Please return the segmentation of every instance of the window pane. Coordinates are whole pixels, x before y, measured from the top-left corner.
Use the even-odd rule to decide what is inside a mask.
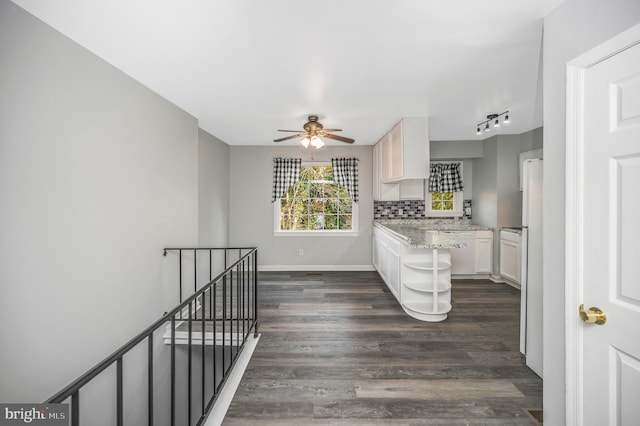
[[[448,210],[452,211],[453,209],[453,201],[445,201],[444,204],[444,210]]]
[[[324,196],[323,195],[322,184],[314,183],[310,183],[309,186],[309,191],[308,196],[311,198],[315,198]]]
[[[339,229],[338,226],[338,216],[336,215],[326,215],[324,216],[325,224],[325,228],[328,230],[334,230]]]
[[[295,214],[293,219],[294,221],[292,230],[303,230],[307,229],[308,218],[308,214]]]
[[[332,166],[326,166],[324,169],[324,179],[333,181],[334,179],[333,174],[333,170]]]
[[[442,200],[442,193],[440,192],[432,192],[431,195],[432,201],[437,201]]]
[[[289,230],[293,229],[293,216],[289,215],[281,215],[280,220],[280,228],[283,230]]]
[[[344,198],[339,200],[339,203],[340,213],[352,213],[353,209],[353,203],[351,198]]]
[[[352,215],[340,215],[339,218],[338,225],[339,229],[344,230],[349,230],[353,229],[352,226]]]
[[[442,203],[439,201],[432,201],[432,210],[442,210]]]
[[[453,200],[454,196],[453,192],[446,192],[444,193],[443,194],[443,199],[448,201]]]
[[[325,229],[325,215],[323,214],[315,214],[309,216],[309,220],[308,229],[313,230],[320,230]]]
[[[325,209],[324,210],[325,204],[325,200],[323,199],[313,199],[311,200],[310,201],[310,209],[311,207],[310,213],[324,213]]]

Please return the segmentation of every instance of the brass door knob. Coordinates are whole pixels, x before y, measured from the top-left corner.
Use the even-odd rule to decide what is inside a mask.
[[[584,304],[580,304],[579,309],[580,317],[583,322],[589,323],[593,323],[599,325],[605,324],[606,320],[606,316],[602,310],[596,307],[592,307],[588,309],[584,310]]]

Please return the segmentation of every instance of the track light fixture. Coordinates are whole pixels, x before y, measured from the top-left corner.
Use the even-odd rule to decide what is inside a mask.
[[[490,129],[489,123],[493,121],[493,128],[500,128],[500,122],[499,118],[504,115],[503,124],[510,124],[509,114],[508,110],[496,115],[495,113],[487,115],[487,119],[477,124],[477,128],[476,133],[478,135],[482,134],[481,130],[481,126],[485,125],[484,126],[484,131],[489,133]]]

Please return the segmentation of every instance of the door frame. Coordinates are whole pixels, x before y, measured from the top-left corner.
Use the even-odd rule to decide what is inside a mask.
[[[583,204],[585,187],[583,186],[584,170],[582,161],[584,149],[584,77],[588,69],[621,52],[640,43],[640,24],[634,26],[567,63],[566,112],[566,132],[565,237],[565,354],[566,363],[565,368],[566,389],[565,402],[567,425],[583,425],[583,366],[581,357],[583,345],[583,328],[578,313],[578,307],[581,302],[584,283],[582,273],[584,229]]]

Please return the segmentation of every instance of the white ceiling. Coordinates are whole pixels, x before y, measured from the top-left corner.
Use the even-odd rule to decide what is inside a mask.
[[[542,125],[541,46],[543,17],[564,0],[326,0],[322,1],[294,0],[12,0],[31,13],[196,117],[200,127],[231,145],[269,145],[274,138],[285,136],[276,129],[301,129],[309,114],[317,114],[325,127],[345,129],[340,135],[355,138],[357,144],[373,144],[403,116],[430,116],[431,140],[465,140],[485,138],[475,134],[476,126],[488,114],[510,110],[511,125],[499,129],[503,133],[521,133]],[[333,146],[341,142],[326,141]]]

